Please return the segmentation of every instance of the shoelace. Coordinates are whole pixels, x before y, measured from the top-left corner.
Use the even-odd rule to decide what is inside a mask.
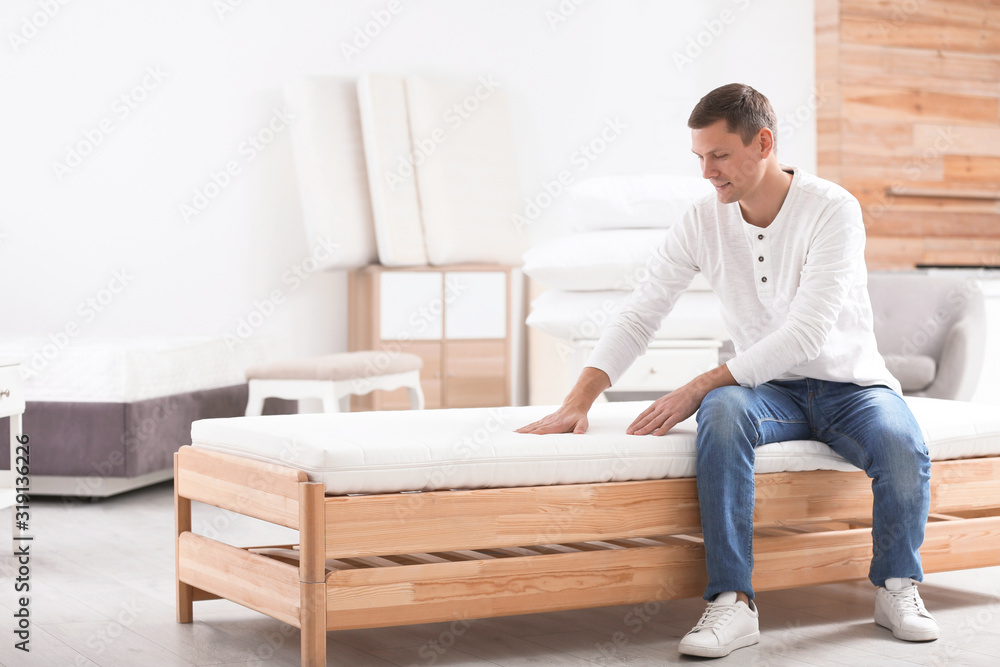
[[[922,615],[929,615],[924,606],[922,600],[918,595],[916,586],[911,586],[898,591],[893,591],[886,589],[886,591],[894,601],[895,606],[901,615],[909,613],[914,613]]]
[[[706,610],[694,628],[691,632],[696,632],[705,628],[726,622],[736,612],[736,608],[735,604],[726,604],[714,602],[710,602]]]

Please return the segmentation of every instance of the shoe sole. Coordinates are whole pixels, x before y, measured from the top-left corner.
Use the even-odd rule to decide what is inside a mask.
[[[939,630],[930,630],[923,632],[906,632],[892,627],[891,623],[885,614],[880,609],[876,608],[874,618],[876,624],[890,630],[895,638],[907,641],[932,641],[939,638]]]
[[[749,646],[757,644],[759,641],[760,635],[759,631],[752,634],[741,637],[734,640],[725,646],[715,648],[707,647],[679,647],[679,652],[684,655],[714,658],[723,657],[729,655],[732,651]]]

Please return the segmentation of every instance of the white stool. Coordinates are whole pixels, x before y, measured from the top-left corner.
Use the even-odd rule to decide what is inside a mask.
[[[310,398],[322,399],[323,412],[350,412],[350,395],[366,394],[376,389],[391,390],[401,387],[408,388],[411,409],[424,409],[424,398],[420,383],[419,372],[423,365],[422,359],[415,354],[371,351],[336,354],[257,365],[247,369],[246,374],[249,385],[249,394],[246,416],[261,415],[266,397],[298,400]]]

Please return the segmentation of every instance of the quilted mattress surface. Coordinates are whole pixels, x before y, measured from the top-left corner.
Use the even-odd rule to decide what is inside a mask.
[[[73,341],[61,349],[48,339],[11,339],[0,343],[0,354],[21,361],[21,375],[25,380],[25,396],[28,401],[55,402],[97,402],[124,403],[195,391],[241,384],[245,382],[244,371],[247,366],[273,360],[275,354],[276,342],[264,336],[252,336],[232,346],[222,337],[144,338],[101,339]]]
[[[649,402],[596,403],[589,414],[590,428],[586,434],[529,435],[512,431],[553,411],[552,406],[264,416],[200,420],[191,425],[193,446],[302,469],[332,495],[429,490],[527,486],[689,477],[695,474],[695,423],[692,417],[665,436],[629,436],[623,431]],[[922,427],[933,460],[1000,455],[1000,415],[995,407],[925,398],[906,399]],[[758,472],[856,469],[823,443],[812,441],[787,441],[757,448],[756,468]]]

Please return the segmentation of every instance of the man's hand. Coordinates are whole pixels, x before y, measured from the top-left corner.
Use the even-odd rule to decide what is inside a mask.
[[[560,433],[575,433],[580,434],[585,433],[588,427],[587,411],[564,405],[558,410],[542,419],[517,429],[516,432],[521,433],[543,434]]]
[[[573,388],[567,396],[562,406],[555,412],[537,421],[517,429],[518,433],[544,434],[559,433],[585,433],[588,427],[587,413],[598,396],[611,385],[610,379],[604,371],[591,367],[585,367]]]
[[[697,377],[690,382],[653,402],[649,407],[640,414],[626,430],[626,434],[642,435],[651,434],[663,436],[679,423],[694,414],[707,394],[716,387],[738,384],[726,366],[722,365]]]
[[[656,400],[634,420],[632,424],[626,429],[626,434],[643,435],[649,434],[664,435],[680,422],[686,419],[696,412],[705,395],[692,388],[690,383]]]

